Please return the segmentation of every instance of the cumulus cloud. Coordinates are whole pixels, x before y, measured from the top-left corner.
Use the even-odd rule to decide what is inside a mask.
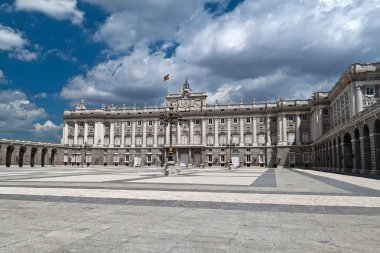
[[[81,24],[83,20],[84,13],[77,9],[77,0],[32,0],[34,1],[26,0],[16,0],[15,5],[16,10],[30,11],[34,11],[43,13],[48,16],[54,19],[59,20],[70,20],[74,24]]]
[[[72,102],[78,102],[82,96],[95,103],[143,103],[147,101],[164,100],[166,86],[159,86],[163,73],[169,73],[177,78],[169,80],[171,87],[179,88],[187,75],[194,90],[201,90],[203,81],[203,73],[206,72],[206,87],[211,105],[218,99],[221,103],[231,98],[231,102],[239,102],[242,97],[245,102],[251,102],[254,96],[259,101],[273,100],[278,96],[284,99],[291,98],[309,98],[312,93],[319,90],[328,91],[350,63],[379,61],[380,45],[378,41],[378,32],[380,28],[380,21],[377,17],[380,7],[380,1],[338,0],[298,1],[245,1],[229,12],[220,11],[215,15],[205,8],[201,1],[188,6],[181,6],[171,1],[162,1],[158,3],[149,1],[93,0],[84,0],[90,3],[97,4],[109,11],[110,15],[95,34],[95,39],[107,42],[110,51],[122,52],[128,50],[128,55],[120,56],[97,65],[80,76],[73,77],[61,91],[61,96]],[[179,45],[169,59],[161,47],[155,52],[149,52],[148,45],[160,39],[174,42]],[[167,11],[172,10],[168,3],[174,4],[174,11]]]
[[[54,124],[51,120],[48,120],[43,123],[44,124],[38,123],[34,124],[33,135],[39,139],[47,140],[51,140],[55,141],[59,140],[61,136],[62,126]]]
[[[21,91],[15,90],[0,90],[0,135],[6,136],[10,133],[18,133],[31,130],[30,128],[36,120],[46,117],[46,113],[44,109],[39,107],[34,104],[30,102],[25,93]]]
[[[15,30],[11,28],[6,26],[0,25],[0,50],[7,51],[9,52],[9,56],[23,61],[30,61],[35,60],[38,58],[38,54],[36,52],[32,52],[25,48],[29,45],[29,42],[24,38],[22,33]]]

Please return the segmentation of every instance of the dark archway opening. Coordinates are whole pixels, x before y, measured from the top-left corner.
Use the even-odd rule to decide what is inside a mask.
[[[31,167],[34,167],[35,163],[35,157],[37,150],[36,146],[35,148],[34,146],[31,150],[31,158],[30,163]]]
[[[348,133],[347,132],[344,136],[343,143],[343,147],[344,165],[344,171],[347,172],[351,172],[353,168],[353,155],[352,148],[351,135]]]
[[[371,163],[372,165],[371,156],[371,152],[370,137],[370,133],[368,125],[364,125],[363,130],[363,137],[364,155],[364,174],[368,174],[371,169]]]
[[[19,167],[22,167],[24,162],[24,155],[26,151],[26,147],[24,146],[23,145],[20,149],[19,154],[19,164],[18,162]]]
[[[343,166],[342,167],[343,159],[342,146],[342,142],[340,136],[338,138],[337,148],[338,152],[338,166],[340,172],[342,170],[340,170]]]
[[[41,157],[41,166],[44,167],[45,165],[45,157],[47,152],[47,148],[45,146],[42,150]]]
[[[6,167],[10,167],[11,165],[11,161],[12,155],[14,148],[14,146],[13,145],[9,145],[7,148],[6,155]]]
[[[55,147],[51,152],[50,163],[53,164],[54,164],[55,154],[56,156],[57,150]]]
[[[359,172],[361,167],[361,160],[362,156],[360,146],[361,145],[360,140],[360,134],[358,129],[355,129],[354,135],[355,141],[355,149],[354,154],[355,162],[356,172]]]

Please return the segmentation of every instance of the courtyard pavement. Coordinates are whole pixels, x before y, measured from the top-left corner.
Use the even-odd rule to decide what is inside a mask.
[[[342,175],[309,170],[280,168],[274,169],[254,167],[229,170],[220,167],[206,168],[184,168],[178,177],[163,177],[161,168],[151,167],[136,168],[124,167],[56,167],[22,167],[0,168],[0,252],[108,252],[302,252],[380,252],[380,180]]]

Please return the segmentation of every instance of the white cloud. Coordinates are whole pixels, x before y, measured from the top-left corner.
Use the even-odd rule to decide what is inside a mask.
[[[241,97],[248,103],[256,96],[256,101],[264,101],[278,98],[309,98],[312,93],[318,90],[329,90],[348,65],[355,62],[372,62],[379,61],[380,49],[378,42],[378,32],[380,28],[380,21],[377,17],[380,7],[380,0],[368,1],[351,0],[347,1],[332,0],[308,1],[244,1],[233,11],[223,15],[215,16],[202,9],[202,2],[158,1],[84,0],[91,3],[97,4],[109,11],[110,15],[95,34],[95,39],[107,42],[110,51],[122,52],[131,47],[136,48],[130,55],[117,57],[99,64],[80,76],[73,77],[62,90],[60,96],[72,102],[77,102],[83,97],[93,103],[112,103],[125,104],[162,101],[165,95],[166,85],[161,86],[162,75],[169,72],[171,76],[170,83],[171,90],[178,90],[187,75],[194,90],[201,90],[203,81],[203,72],[206,71],[206,80],[209,97],[208,103],[213,104],[217,98],[221,102],[231,99],[231,102],[239,102]],[[173,57],[167,58],[163,52],[150,53],[146,46],[158,39],[162,39],[165,45],[173,42],[180,43]],[[164,45],[160,51],[165,51]]]
[[[15,31],[15,30],[11,28],[6,26],[0,25],[0,50],[8,51],[10,57],[18,59],[24,61],[30,61],[35,60],[38,58],[38,54],[36,52],[32,52],[29,50],[25,48],[29,45],[28,41],[24,38],[21,32]]]
[[[77,9],[77,0],[16,0],[15,5],[17,10],[32,11],[41,12],[54,19],[61,20],[70,20],[74,24],[81,24],[83,20],[84,13]]]
[[[40,93],[39,93],[35,95],[32,97],[33,99],[44,98],[48,98],[48,94],[44,92]]]
[[[16,31],[11,28],[6,26],[0,25],[0,50],[3,50],[7,51],[15,49],[24,47],[27,43],[27,42],[22,36],[22,34]]]
[[[39,123],[34,124],[33,135],[40,139],[58,141],[61,137],[62,126],[54,124],[51,120],[48,120],[44,122],[46,123],[41,124]]]
[[[0,133],[2,136],[6,136],[10,133],[18,133],[22,132],[29,131],[34,122],[42,118],[46,117],[46,113],[44,109],[38,107],[34,104],[30,102],[25,93],[21,91],[15,90],[0,90]]]
[[[63,129],[60,127],[62,126],[56,125],[50,120],[47,120],[44,124],[36,123],[34,126],[36,132],[41,132],[45,131],[58,130],[59,128],[59,130]]]

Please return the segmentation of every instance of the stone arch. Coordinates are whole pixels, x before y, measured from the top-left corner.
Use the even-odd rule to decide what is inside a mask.
[[[346,133],[344,136],[343,141],[343,150],[344,164],[344,168],[345,172],[351,172],[353,168],[353,154],[352,143],[352,139],[350,133]]]
[[[30,163],[31,167],[34,167],[35,163],[35,157],[37,150],[36,146],[35,148],[34,146],[31,150],[31,158]]]
[[[7,148],[6,155],[6,167],[10,167],[11,165],[12,154],[14,150],[14,146],[13,145],[9,145]]]
[[[19,154],[19,161],[18,163],[19,167],[22,167],[24,162],[24,155],[26,151],[26,147],[25,146],[21,146],[23,147],[20,147]]]
[[[44,167],[45,165],[45,157],[47,152],[47,148],[45,146],[42,150],[41,155],[41,166]]]
[[[337,153],[338,161],[338,166],[339,170],[337,171],[341,171],[341,170],[343,166],[342,167],[343,163],[342,165],[343,159],[342,144],[341,138],[342,137],[338,136],[337,149],[338,155]]]
[[[374,139],[375,157],[376,165],[375,170],[375,174],[378,175],[380,174],[380,120],[378,119],[376,119],[374,125]]]
[[[371,154],[370,135],[370,131],[368,126],[367,124],[363,126],[363,137],[364,157],[364,171],[363,169],[364,174],[368,174],[371,169],[372,163],[371,158]]]
[[[55,148],[53,148],[51,152],[50,161],[51,164],[54,164],[54,160],[57,152],[57,149]]]
[[[359,172],[359,171],[361,167],[361,160],[362,156],[360,146],[361,145],[360,140],[360,133],[358,129],[356,128],[354,132],[354,151],[355,165],[356,171],[354,172]]]

